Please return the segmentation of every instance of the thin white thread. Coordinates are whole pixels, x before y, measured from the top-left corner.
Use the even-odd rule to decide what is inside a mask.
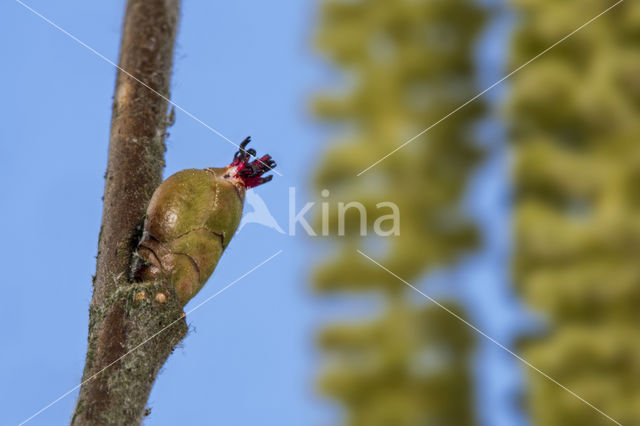
[[[356,250],[358,253],[372,262],[429,300],[484,337],[517,359],[552,382],[566,391],[617,425],[622,426],[622,424],[617,421],[570,389],[563,385],[553,378],[533,365],[528,361],[515,353],[499,342],[463,318],[420,290],[373,259],[358,249]]]
[[[381,162],[424,134],[480,97],[518,72],[578,32],[609,11],[623,2],[625,0],[620,0],[584,24],[561,39],[528,61],[523,64],[507,75],[455,109],[436,122],[405,142],[401,145],[360,172],[356,176],[360,176]]]
[[[244,149],[217,130],[207,124],[193,114],[149,86],[148,85],[125,70],[108,58],[55,23],[20,0],[15,0],[15,1],[34,14],[39,17],[64,34],[99,57],[125,74],[179,110],[234,146],[246,152]],[[282,177],[283,175],[258,159],[258,161],[279,176]]]
[[[28,418],[19,423],[20,426],[25,424],[79,388],[84,384],[92,380],[106,370],[127,356],[175,324],[183,318],[183,316],[181,316],[146,339],[123,355],[100,370],[53,401]],[[223,288],[212,295],[196,306],[185,313],[185,316],[193,312],[229,288],[233,285],[247,276],[283,252],[283,250],[280,250],[274,254]]]

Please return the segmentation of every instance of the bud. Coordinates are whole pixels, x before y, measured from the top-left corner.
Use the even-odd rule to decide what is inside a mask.
[[[231,164],[222,168],[190,169],[181,171],[167,178],[154,192],[147,210],[142,237],[135,252],[140,260],[134,268],[134,278],[140,282],[168,278],[174,287],[183,306],[202,288],[213,272],[222,254],[236,231],[241,219],[246,190],[271,180],[272,176],[262,176],[277,165],[268,154],[249,163],[250,156],[255,156],[256,150],[244,150],[251,138],[247,138],[242,143]]]

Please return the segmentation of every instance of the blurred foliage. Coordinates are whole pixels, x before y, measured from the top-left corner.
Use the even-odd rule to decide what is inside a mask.
[[[513,79],[508,114],[514,157],[513,171],[515,200],[514,229],[515,244],[514,271],[517,288],[527,303],[549,319],[549,327],[543,335],[527,338],[522,345],[525,359],[624,425],[640,425],[640,330],[637,326],[640,315],[640,219],[640,152],[638,138],[640,128],[640,2],[624,2],[531,64]],[[539,53],[613,4],[612,0],[515,0],[514,4],[519,13],[512,48],[512,66],[517,66]],[[542,426],[609,425],[611,421],[572,395],[535,372],[530,371],[528,404],[533,424]]]
[[[484,155],[473,139],[474,127],[485,111],[482,101],[471,104],[362,175],[357,174],[477,94],[473,58],[474,44],[485,23],[485,12],[471,0],[326,0],[322,1],[316,41],[318,47],[341,73],[342,86],[325,92],[312,102],[316,116],[333,126],[340,137],[330,145],[314,179],[318,191],[329,189],[331,195],[320,200],[331,206],[338,202],[360,201],[366,208],[368,236],[360,236],[360,213],[353,208],[345,218],[345,236],[337,236],[338,213],[331,207],[328,217],[331,256],[314,270],[314,287],[321,293],[379,294],[383,303],[375,318],[355,323],[337,323],[324,328],[318,340],[326,355],[326,364],[318,384],[325,394],[339,401],[345,409],[345,424],[357,426],[396,425],[475,425],[469,360],[473,349],[472,333],[465,325],[356,252],[359,248],[374,256],[393,272],[413,283],[429,272],[452,265],[460,256],[478,245],[478,232],[460,207],[473,169]],[[400,211],[400,236],[373,237],[372,221],[383,213],[375,205],[386,200],[397,204]],[[447,307],[460,311],[454,302]]]

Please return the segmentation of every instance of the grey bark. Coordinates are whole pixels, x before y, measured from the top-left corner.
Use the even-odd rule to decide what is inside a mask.
[[[158,372],[175,347],[187,334],[187,326],[173,289],[168,282],[151,282],[135,283],[130,279],[133,254],[138,241],[144,213],[153,192],[161,182],[165,148],[164,141],[167,123],[167,101],[153,91],[168,98],[175,40],[179,17],[179,0],[128,0],[126,8],[120,51],[119,67],[135,77],[135,80],[122,71],[118,71],[114,96],[102,222],[98,245],[97,265],[90,308],[88,347],[82,385],[71,425],[126,425],[142,423],[148,397]]]

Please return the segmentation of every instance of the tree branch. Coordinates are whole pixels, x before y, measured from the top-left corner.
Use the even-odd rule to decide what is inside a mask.
[[[187,334],[186,322],[181,317],[182,309],[169,282],[131,283],[130,276],[132,257],[138,240],[144,213],[153,192],[161,182],[165,148],[164,141],[167,122],[167,102],[153,90],[168,98],[174,46],[179,16],[179,0],[129,0],[126,8],[119,62],[119,66],[144,84],[119,71],[116,80],[104,198],[103,217],[98,246],[97,265],[90,311],[88,347],[82,387],[71,423],[75,425],[124,424],[139,424],[144,416],[146,401],[159,370],[175,347]],[[166,327],[165,331],[150,340],[145,340]]]

